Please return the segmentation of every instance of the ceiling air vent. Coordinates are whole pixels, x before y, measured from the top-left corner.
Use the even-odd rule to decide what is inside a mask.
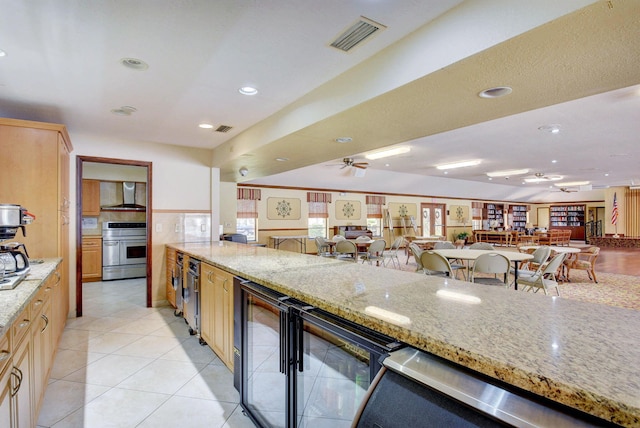
[[[216,132],[226,133],[228,132],[233,128],[230,126],[224,125],[220,125],[219,127],[215,129],[215,133]]]
[[[347,52],[375,33],[386,28],[384,25],[375,22],[361,16],[360,19],[333,41],[330,46],[341,50]]]

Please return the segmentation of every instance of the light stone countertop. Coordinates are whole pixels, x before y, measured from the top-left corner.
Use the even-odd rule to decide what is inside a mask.
[[[44,259],[42,263],[37,263],[30,259],[30,270],[25,279],[21,282],[12,290],[0,290],[0,336],[2,336],[20,313],[35,295],[46,278],[54,271],[61,261],[61,259],[58,258],[54,259]]]
[[[624,426],[640,426],[640,311],[586,303],[560,298],[387,269],[349,262],[222,241],[213,243],[173,244],[169,246],[225,270],[390,336],[400,341],[534,393]],[[394,314],[389,318],[372,313],[372,307]],[[443,291],[455,297],[462,295],[464,300],[453,300],[443,295]]]

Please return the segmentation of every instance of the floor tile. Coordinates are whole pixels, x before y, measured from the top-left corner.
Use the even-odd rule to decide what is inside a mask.
[[[138,427],[143,428],[175,428],[187,424],[189,428],[211,428],[222,427],[238,405],[234,404],[186,397],[173,396],[157,410],[141,423]]]
[[[37,424],[40,426],[49,427],[76,410],[83,408],[86,404],[107,391],[109,387],[59,380],[48,385],[40,412]]]
[[[116,388],[112,388],[82,408],[77,410],[56,424],[51,428],[74,428],[81,427],[94,428],[111,427],[116,428],[135,427],[171,397],[169,395]]]
[[[156,358],[166,353],[172,349],[180,345],[181,341],[179,339],[171,337],[151,336],[144,336],[136,341],[114,352],[115,353],[121,355],[138,356],[143,357]]]
[[[88,384],[108,386],[116,386],[139,371],[144,367],[152,363],[154,359],[117,355],[108,355],[103,358],[93,363],[82,369],[76,371],[65,377],[63,380],[88,383]]]
[[[119,384],[118,387],[122,388],[167,394],[173,394],[193,378],[198,372],[204,368],[204,364],[197,364],[167,360],[155,360]]]
[[[202,371],[177,391],[175,395],[236,403],[239,403],[239,394],[233,385],[233,374],[228,370],[226,366],[213,365],[209,364]]]
[[[84,367],[93,362],[105,356],[105,354],[91,353],[91,352],[62,349],[57,352],[50,376],[55,379],[61,379],[73,372]]]

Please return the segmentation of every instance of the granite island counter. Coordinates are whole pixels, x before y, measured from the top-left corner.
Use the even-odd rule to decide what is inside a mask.
[[[392,337],[402,342],[525,390],[617,424],[628,426],[640,426],[640,312],[476,284],[318,257],[224,241],[211,243],[171,244],[170,247],[222,269]]]

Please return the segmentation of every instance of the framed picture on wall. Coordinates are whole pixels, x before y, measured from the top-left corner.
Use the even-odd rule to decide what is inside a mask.
[[[361,220],[361,206],[360,201],[356,201],[338,200],[335,204],[335,216],[337,220]]]
[[[267,218],[271,220],[297,220],[301,218],[301,200],[296,198],[267,198]]]

